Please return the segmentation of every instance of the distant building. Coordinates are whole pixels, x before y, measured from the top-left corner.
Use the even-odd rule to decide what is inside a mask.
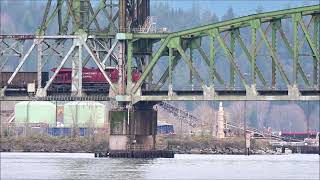
[[[157,126],[157,134],[175,134],[174,130],[174,126],[171,124],[163,122],[159,122]]]

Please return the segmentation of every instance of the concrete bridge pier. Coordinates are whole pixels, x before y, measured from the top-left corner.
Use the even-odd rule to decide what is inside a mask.
[[[109,113],[110,130],[109,149],[111,151],[142,151],[155,150],[155,140],[157,129],[157,112],[152,108],[153,106],[146,108],[142,108],[138,106],[134,106],[131,110],[126,109],[122,110],[111,110]]]

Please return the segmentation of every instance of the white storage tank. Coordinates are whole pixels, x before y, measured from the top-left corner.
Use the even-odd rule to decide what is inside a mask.
[[[90,101],[73,101],[75,102],[70,102],[65,104],[64,107],[64,118],[63,123],[64,127],[80,127],[87,128],[91,127],[96,128],[94,127],[101,128],[106,127],[106,107],[105,105],[98,102]]]
[[[25,102],[20,102],[16,104],[15,105],[15,122],[16,124],[27,123],[45,123],[50,125],[51,126],[56,126],[56,106],[54,103],[43,101],[23,101]]]

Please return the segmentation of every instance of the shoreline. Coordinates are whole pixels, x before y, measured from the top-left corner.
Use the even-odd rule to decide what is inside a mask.
[[[54,151],[56,152],[50,151],[20,151],[14,150],[16,151],[0,151],[0,153],[44,153],[61,154],[93,154],[94,156],[95,152],[86,152],[82,151],[76,152],[60,152]],[[174,154],[183,155],[217,155],[245,155],[243,154],[226,154],[202,153],[184,153],[174,152]],[[316,155],[319,153],[276,153],[270,154],[266,153],[264,154],[248,154],[251,155],[256,155],[260,156],[269,155],[282,155],[299,154],[312,154]]]
[[[61,137],[39,136],[30,136],[26,137],[0,137],[0,152],[29,152],[42,153],[40,152],[49,153],[86,153],[107,152],[109,151],[107,138],[87,137]],[[181,139],[182,138],[159,136],[157,138],[157,142],[156,150],[165,150],[172,151],[176,154],[194,154],[217,155],[245,155],[244,143],[243,139],[235,137],[234,138],[216,139],[208,137],[189,137]],[[266,141],[262,140],[251,140],[251,144],[250,155],[276,155],[297,153],[286,149],[284,153],[273,147]],[[297,154],[318,154],[320,153],[315,151],[312,153],[299,153]],[[158,146],[163,147],[161,148],[157,147]]]

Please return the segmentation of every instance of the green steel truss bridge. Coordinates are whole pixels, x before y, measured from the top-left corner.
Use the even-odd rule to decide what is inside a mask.
[[[111,100],[127,103],[136,103],[140,101],[215,100],[320,100],[319,77],[319,63],[320,59],[319,42],[320,5],[302,7],[251,15],[172,33],[164,27],[157,27],[154,20],[150,15],[150,0],[139,0],[135,1],[127,0],[103,0],[98,1],[82,0],[48,0],[42,21],[36,33],[32,35],[19,34],[0,34],[0,77],[5,66],[12,61],[19,61],[12,74],[1,87],[1,93],[0,100]],[[102,73],[108,82],[109,90],[101,93],[86,93],[82,85],[82,67],[86,67],[90,63],[95,65]],[[34,71],[38,73],[35,82],[35,90],[25,94],[21,90],[10,89],[10,85],[21,71],[24,64],[29,61],[34,61]],[[53,92],[49,89],[59,71],[69,65],[72,69],[71,91],[67,93]],[[104,70],[117,67],[119,74],[118,82],[114,83]],[[43,85],[41,73],[45,69],[58,68]],[[137,82],[133,82],[131,75],[134,68],[138,69],[141,73],[141,77]]]

